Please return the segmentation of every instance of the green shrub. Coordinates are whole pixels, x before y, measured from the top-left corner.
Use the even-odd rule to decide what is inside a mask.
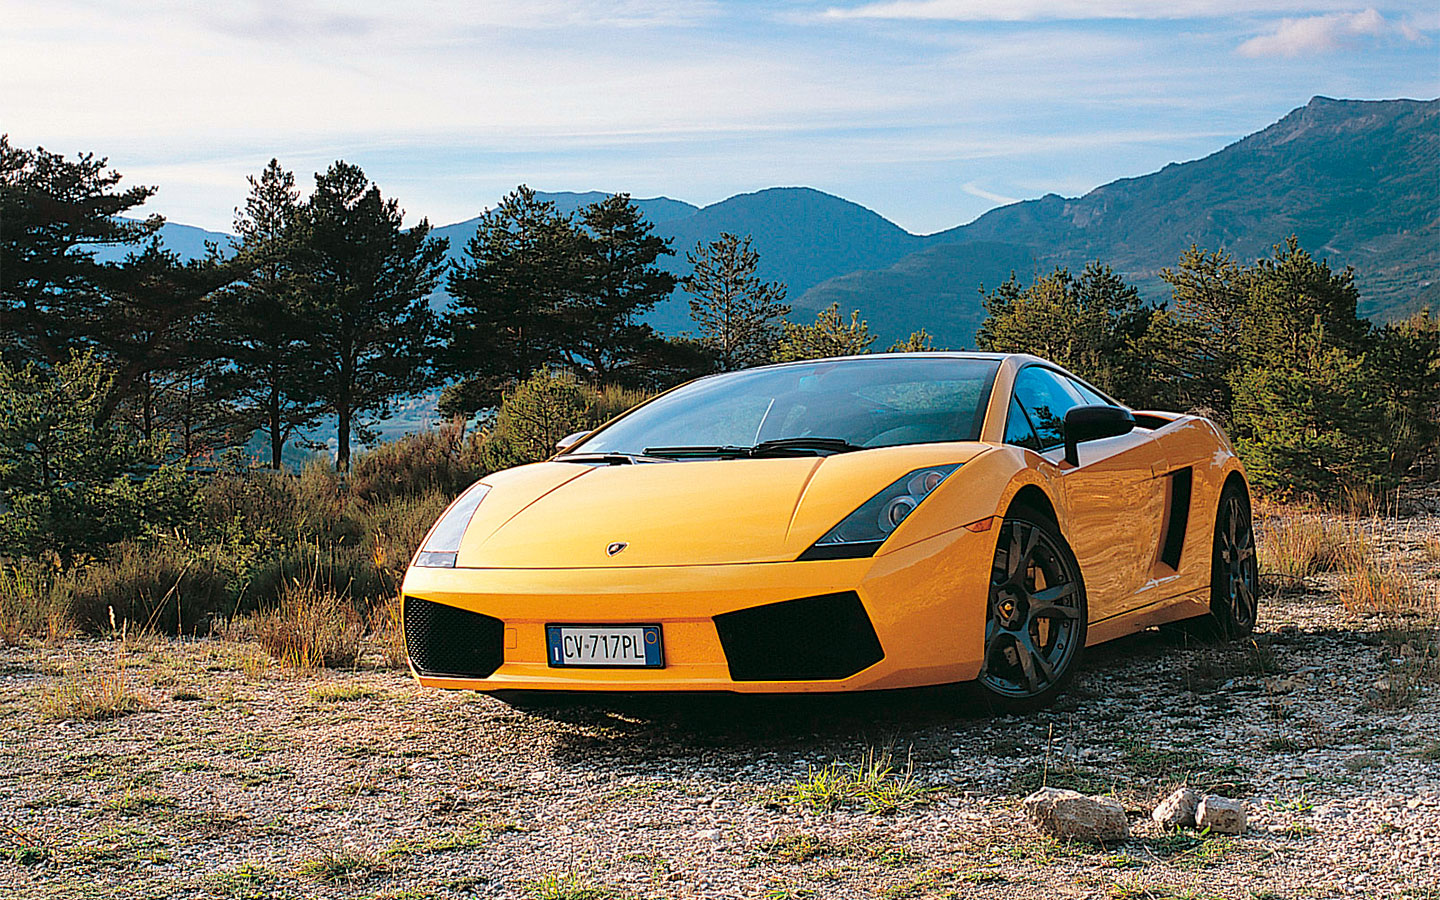
[[[106,559],[85,564],[65,574],[56,587],[79,627],[94,631],[108,627],[113,609],[114,621],[173,632],[206,631],[215,616],[229,614],[236,600],[238,575],[235,560],[229,558],[224,544],[192,544],[180,538],[151,542],[126,541],[112,547]]]
[[[612,387],[598,389],[582,383],[569,373],[541,370],[507,392],[491,429],[485,433],[483,459],[487,468],[494,470],[542,460],[554,455],[558,442],[572,433],[591,430],[651,396],[640,390]]]
[[[467,434],[463,422],[453,422],[402,437],[359,453],[352,461],[350,487],[356,497],[372,503],[436,493],[455,496],[483,474],[482,443],[476,434]]]
[[[104,553],[106,546],[152,529],[171,526],[191,518],[196,484],[178,467],[162,467],[145,475],[147,465],[156,459],[152,448],[105,413],[113,383],[109,370],[88,352],[48,369],[30,363],[16,370],[0,362],[0,555],[31,558],[54,555],[68,562]]]

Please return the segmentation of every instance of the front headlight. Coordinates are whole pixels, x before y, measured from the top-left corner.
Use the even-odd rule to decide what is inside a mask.
[[[889,536],[948,475],[959,468],[959,464],[926,467],[907,474],[890,485],[855,510],[798,558],[804,560],[871,557]]]
[[[420,567],[454,567],[462,538],[476,509],[490,489],[488,485],[477,483],[464,492],[444,513],[432,529],[420,551],[416,555],[413,565]]]

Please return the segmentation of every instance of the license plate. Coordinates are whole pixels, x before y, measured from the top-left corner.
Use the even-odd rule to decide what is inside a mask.
[[[551,667],[664,667],[660,625],[591,626],[575,625],[547,625],[548,662]]]

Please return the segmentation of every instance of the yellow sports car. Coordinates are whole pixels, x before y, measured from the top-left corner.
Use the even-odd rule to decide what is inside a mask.
[[[1241,463],[1218,426],[1194,415],[1132,411],[1065,370],[1030,355],[914,352],[779,364],[697,379],[653,398],[588,434],[568,437],[553,459],[488,475],[463,493],[438,520],[412,562],[403,584],[405,633],[412,669],[424,685],[524,696],[537,691],[837,692],[973,682],[996,707],[1024,710],[1052,701],[1076,671],[1086,646],[1180,619],[1228,637],[1248,633],[1256,622],[1257,576],[1248,489]]]

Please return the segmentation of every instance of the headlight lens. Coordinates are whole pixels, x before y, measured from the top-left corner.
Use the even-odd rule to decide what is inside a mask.
[[[858,508],[819,540],[801,556],[800,560],[851,558],[872,556],[883,542],[946,477],[959,468],[959,464],[926,467],[907,474],[887,487]]]
[[[490,489],[488,485],[477,483],[466,490],[446,511],[432,529],[425,543],[415,557],[414,566],[454,568],[462,538],[476,509]]]

